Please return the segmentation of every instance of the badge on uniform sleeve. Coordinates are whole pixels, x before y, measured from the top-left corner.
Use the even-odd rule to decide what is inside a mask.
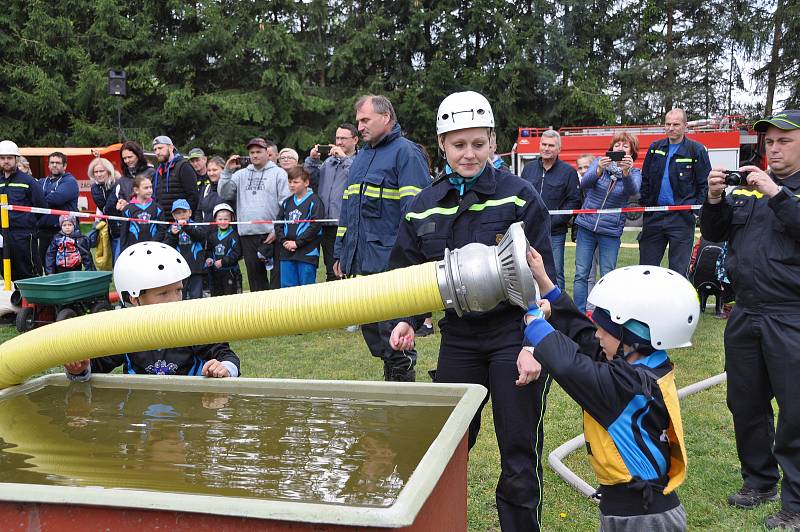
[[[500,243],[504,235],[502,234],[496,234],[496,244],[499,244]]]

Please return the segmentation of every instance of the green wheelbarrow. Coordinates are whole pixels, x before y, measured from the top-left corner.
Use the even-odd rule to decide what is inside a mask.
[[[109,287],[113,273],[109,271],[73,271],[15,281],[16,286],[22,297],[21,310],[17,313],[16,326],[19,332],[26,332],[37,326],[67,319],[80,315],[112,310],[113,306],[109,301]]]

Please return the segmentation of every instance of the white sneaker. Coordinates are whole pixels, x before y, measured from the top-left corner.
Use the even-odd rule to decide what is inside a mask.
[[[345,328],[345,331],[349,333],[353,333],[358,332],[359,328],[359,325],[352,325]]]

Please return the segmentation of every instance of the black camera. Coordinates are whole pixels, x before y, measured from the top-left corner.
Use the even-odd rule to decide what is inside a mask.
[[[747,186],[747,177],[751,171],[726,170],[724,171],[725,177],[725,182],[726,186]]]
[[[606,153],[606,157],[609,157],[612,161],[617,162],[621,162],[627,153],[624,151],[607,151]]]
[[[251,164],[251,158],[248,156],[239,156],[238,161],[241,168],[244,168]]]
[[[327,156],[329,155],[331,150],[331,146],[329,145],[319,145],[317,149],[318,152],[320,156]]]

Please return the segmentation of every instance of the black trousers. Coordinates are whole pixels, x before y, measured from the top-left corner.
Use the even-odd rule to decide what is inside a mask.
[[[45,271],[45,259],[48,248],[54,236],[59,232],[59,228],[51,227],[38,227],[36,234],[36,253],[35,255],[37,275],[42,275]]]
[[[655,212],[653,213],[644,213],[643,227],[639,238],[640,264],[647,265],[660,265],[666,249],[669,244],[669,269],[685,276],[687,272],[694,242],[695,218],[691,212]]]
[[[495,433],[500,452],[501,472],[496,489],[496,500],[501,528],[504,532],[515,531],[536,531],[540,529],[542,501],[542,456],[544,412],[551,379],[545,372],[535,381],[524,387],[516,387],[515,382],[519,375],[516,363],[523,341],[520,322],[514,320],[499,327],[472,329],[462,322],[452,327],[445,318],[439,322],[442,336],[435,381],[447,383],[476,383],[487,387],[491,396]],[[474,445],[480,428],[481,408],[472,420],[469,431],[469,448]]]
[[[266,290],[270,288],[268,273],[265,268],[265,263],[258,259],[257,250],[267,235],[263,234],[260,235],[250,235],[240,236],[242,247],[242,253],[246,267],[250,292]],[[273,266],[273,277],[277,269]]]
[[[217,271],[215,270],[210,272],[211,297],[217,296],[237,294],[242,292],[242,276],[240,272],[232,270],[224,271]]]
[[[415,368],[418,353],[414,350],[404,351],[396,351],[390,347],[389,340],[393,327],[396,322],[384,321],[368,324],[362,324],[360,328],[364,339],[373,357],[381,358],[384,361],[388,371],[405,372]]]
[[[11,277],[12,281],[30,278],[36,276],[36,259],[38,251],[36,247],[36,241],[31,231],[23,231],[7,230],[8,241],[3,244],[9,246],[11,263]]]
[[[727,403],[733,417],[737,449],[744,486],[761,490],[770,489],[779,482],[779,466],[783,473],[781,496],[783,509],[800,512],[800,385],[800,351],[800,308],[796,314],[752,313],[737,305],[733,309],[725,329],[725,366],[727,373]],[[771,401],[774,396],[779,408],[776,431]]]
[[[335,261],[333,255],[337,229],[337,226],[322,226],[322,233],[321,246],[324,262],[326,269],[326,281],[330,281],[338,279],[335,275],[333,269],[333,265]]]

